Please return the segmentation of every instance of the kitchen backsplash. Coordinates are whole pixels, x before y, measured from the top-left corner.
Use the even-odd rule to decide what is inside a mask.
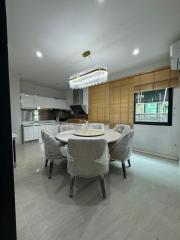
[[[33,121],[34,119],[34,113],[33,115],[34,110],[22,110],[21,113],[21,120],[24,121]]]
[[[71,117],[70,112],[70,111],[57,110],[53,110],[47,109],[49,110],[22,110],[21,113],[21,118],[22,122],[27,121],[39,121],[50,120],[54,120],[58,118],[59,120],[63,119],[67,119]]]

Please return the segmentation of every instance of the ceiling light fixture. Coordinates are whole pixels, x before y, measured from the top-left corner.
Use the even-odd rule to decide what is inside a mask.
[[[97,1],[101,4],[104,3],[104,0],[99,0]]]
[[[107,81],[108,79],[108,74],[107,67],[97,66],[93,64],[95,66],[87,70],[82,71],[71,76],[70,76],[69,80],[69,84],[70,88],[75,89],[81,89],[89,87],[103,83]],[[92,62],[91,56],[90,58],[91,53],[89,50],[85,52],[82,55],[84,58],[89,57]]]
[[[36,51],[36,55],[38,58],[42,58],[43,56],[42,52],[38,51]]]
[[[134,56],[138,55],[140,51],[139,48],[135,48],[132,53]]]

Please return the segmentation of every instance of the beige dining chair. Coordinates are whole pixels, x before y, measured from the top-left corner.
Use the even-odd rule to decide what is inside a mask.
[[[50,162],[49,169],[49,173],[48,178],[50,179],[52,178],[52,174],[54,162],[55,160],[66,159],[67,145],[63,145],[60,141],[58,141],[46,131],[43,131],[42,129],[41,133],[42,139],[44,143],[45,156],[46,158],[45,163],[45,167],[49,166],[48,165],[48,162]]]
[[[75,129],[74,125],[70,124],[65,125],[67,124],[63,124],[59,126],[59,132],[70,131],[71,130],[75,130]]]
[[[102,190],[103,198],[106,198],[106,194],[105,181],[104,175],[108,173],[109,169],[109,151],[107,143],[107,141],[103,139],[90,140],[88,139],[69,139],[68,141],[67,158],[68,162],[67,163],[68,174],[69,173],[71,177],[70,188],[69,196],[72,197],[73,195],[73,188],[75,181],[76,177],[80,177],[89,178],[99,176],[100,181]]]
[[[121,124],[117,124],[114,128],[113,130],[120,133],[121,134],[125,134],[129,132],[131,128],[130,127],[129,125]]]
[[[121,161],[124,178],[126,178],[126,167],[125,162],[128,161],[129,168],[130,166],[131,168],[130,156],[131,158],[132,148],[132,143],[134,134],[134,130],[130,130],[130,131],[121,136],[119,140],[112,144],[110,150],[110,160],[113,161]]]
[[[91,129],[97,129],[104,130],[105,128],[105,127],[103,123],[90,123],[88,128]]]

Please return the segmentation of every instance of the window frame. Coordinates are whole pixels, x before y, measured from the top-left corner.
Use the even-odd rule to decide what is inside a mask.
[[[173,109],[173,88],[168,88],[169,94],[169,98],[168,115],[168,121],[167,123],[163,122],[152,122],[140,121],[136,121],[136,100],[135,102],[137,92],[135,93],[134,94],[134,113],[133,120],[134,124],[141,125],[147,125],[164,126],[172,126]],[[146,91],[141,91],[144,92],[148,92]],[[153,91],[159,90],[157,89]],[[150,90],[148,91],[152,91],[154,90]]]

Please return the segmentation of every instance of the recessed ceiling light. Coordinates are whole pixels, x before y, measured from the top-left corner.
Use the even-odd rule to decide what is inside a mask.
[[[104,1],[104,0],[97,0],[100,4],[105,2]]]
[[[42,52],[38,51],[36,51],[36,55],[38,58],[42,58],[43,56]]]
[[[140,51],[139,48],[135,48],[132,53],[134,56],[139,54]]]

